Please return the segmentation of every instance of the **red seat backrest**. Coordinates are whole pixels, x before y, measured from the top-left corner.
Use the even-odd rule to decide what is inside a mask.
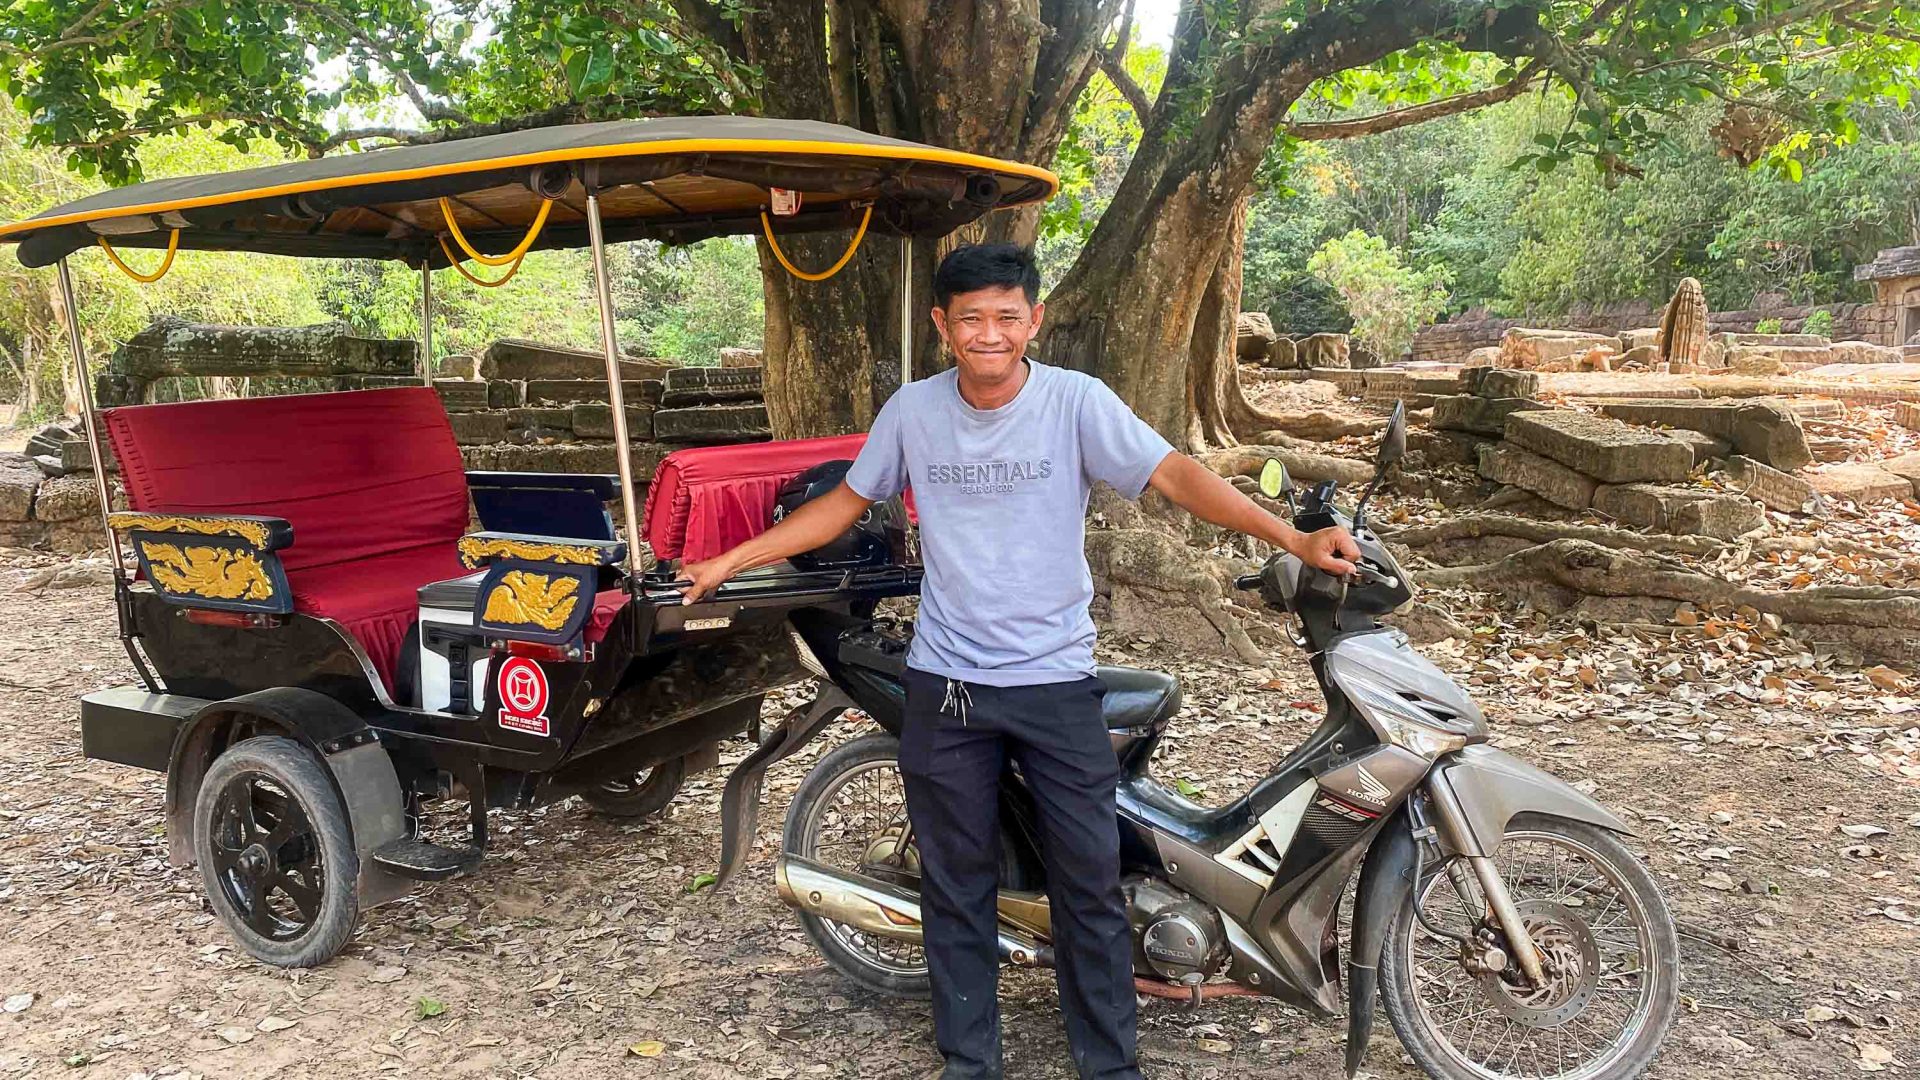
[[[641,529],[656,558],[698,560],[711,557],[766,530],[779,487],[788,480],[820,462],[856,458],[866,439],[864,433],[842,436],[694,448],[672,452],[658,466],[647,494]]]
[[[388,389],[134,406],[105,410],[106,427],[121,468],[130,506],[141,511],[278,515],[293,524],[294,543],[279,553],[289,573],[442,544],[450,551],[469,524],[465,467],[437,392],[426,386]]]

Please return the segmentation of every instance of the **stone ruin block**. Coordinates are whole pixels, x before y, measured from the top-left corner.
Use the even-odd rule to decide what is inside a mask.
[[[550,345],[519,339],[505,339],[494,342],[479,359],[479,376],[487,380],[509,380],[523,382],[555,380],[600,380],[603,384],[607,376],[606,360],[601,352]],[[627,380],[660,379],[672,366],[662,361],[622,358],[623,378]]]
[[[1879,345],[1863,341],[1850,340],[1834,342],[1829,350],[1834,363],[1859,364],[1901,363],[1905,358],[1903,350],[1899,347]]]
[[[1631,423],[1688,429],[1728,441],[1743,454],[1779,470],[1790,471],[1804,467],[1812,461],[1811,448],[1795,415],[1773,403],[1745,401],[1625,399],[1601,403],[1598,408],[1602,414]]]
[[[744,405],[712,405],[682,408],[662,408],[653,414],[654,438],[665,443],[719,443],[753,441],[771,438],[770,422],[765,404]]]
[[[536,380],[525,383],[524,402],[529,405],[570,405],[587,402],[606,402],[608,398],[608,386],[604,380],[581,379],[577,380]],[[626,403],[630,405],[654,405],[662,400],[662,381],[653,379],[623,381],[622,388]]]
[[[1315,369],[1343,370],[1351,368],[1350,345],[1349,335],[1344,334],[1316,333],[1296,341],[1300,367]]]
[[[1564,330],[1512,327],[1502,337],[1496,367],[1526,370],[1579,370],[1585,358],[1596,350],[1603,350],[1609,355],[1614,354],[1619,342],[1615,336]]]
[[[1660,330],[1656,327],[1625,330],[1618,337],[1618,350],[1623,356],[1632,353],[1635,349],[1651,347],[1658,353]]]
[[[1277,337],[1271,344],[1262,360],[1262,366],[1272,370],[1295,370],[1300,366],[1298,345],[1296,341],[1289,337]]]
[[[1631,527],[1678,535],[1698,535],[1730,540],[1765,525],[1764,511],[1758,504],[1743,496],[1641,483],[1621,485],[1602,485],[1595,490],[1592,509]]]
[[[758,401],[764,398],[764,368],[745,368],[683,367],[670,370],[663,381],[663,391],[657,402],[665,407],[675,408],[687,406]]]
[[[1920,432],[1920,403],[1908,401],[1900,401],[1893,404],[1895,422],[1910,430]]]
[[[1437,375],[1410,373],[1408,380],[1408,391],[1413,394],[1437,398],[1442,396],[1455,395],[1462,393],[1462,380],[1459,374]]]
[[[1471,368],[1461,372],[1461,384],[1466,393],[1485,398],[1538,398],[1542,381],[1537,373],[1495,368]]]
[[[498,411],[450,413],[449,418],[456,443],[463,446],[472,445],[481,445],[505,441],[508,436],[507,413]]]
[[[468,469],[480,471],[511,471],[551,473],[617,474],[617,457],[612,443],[571,442],[533,445],[500,444],[463,449],[462,455]],[[637,483],[650,480],[659,462],[672,448],[653,443],[635,443],[630,448],[629,460]],[[644,498],[644,493],[636,490],[636,497]]]
[[[1506,420],[1513,412],[1548,408],[1544,404],[1525,398],[1488,398],[1469,395],[1436,397],[1430,423],[1435,430],[1467,432],[1497,437],[1504,433]]]
[[[1567,410],[1513,412],[1506,421],[1506,438],[1515,444],[1556,461],[1604,483],[1618,484],[1642,481],[1674,481],[1686,479],[1694,461],[1691,449],[1685,444],[1661,432],[1636,427],[1605,416]]]
[[[1916,491],[1920,491],[1920,452],[1909,452],[1878,462],[1880,468],[1907,481],[1915,487]]]
[[[1234,346],[1236,359],[1247,362],[1261,362],[1278,336],[1266,312],[1242,311],[1236,317]]]
[[[1844,499],[1857,503],[1864,503],[1890,499],[1912,499],[1915,495],[1914,483],[1910,480],[1872,464],[1839,464],[1808,474],[1807,479],[1816,491],[1825,496]]]
[[[1497,366],[1501,351],[1499,346],[1485,346],[1469,350],[1462,362],[1464,367],[1470,369]]]
[[[730,347],[719,349],[719,366],[723,368],[756,368],[764,366],[763,350]]]
[[[249,327],[194,323],[170,316],[160,318],[132,336],[114,352],[99,383],[102,405],[140,403],[154,380],[170,377],[237,377],[260,376],[330,378],[353,375],[406,377],[416,372],[418,343],[408,339],[380,339],[357,336],[344,321],[301,327]]]
[[[1731,455],[1724,460],[1722,467],[1727,483],[1745,497],[1756,500],[1771,509],[1786,513],[1811,513],[1817,508],[1819,497],[1813,486],[1801,477],[1786,473],[1743,455]]]
[[[1593,479],[1550,459],[1537,455],[1508,442],[1485,445],[1479,449],[1479,472],[1483,477],[1530,492],[1566,509],[1585,510],[1591,503],[1598,484]]]
[[[31,518],[35,494],[45,477],[30,456],[22,453],[0,452],[0,523],[23,523]]]
[[[482,410],[489,407],[489,386],[486,382],[463,379],[443,378],[434,380],[433,387],[440,396],[443,406],[450,414],[455,413]]]
[[[571,424],[574,434],[580,438],[599,439],[614,439],[613,414],[611,406],[606,404],[575,404],[571,412]],[[655,409],[643,406],[628,406],[626,413],[629,439],[634,441],[651,440],[654,436],[653,417]]]

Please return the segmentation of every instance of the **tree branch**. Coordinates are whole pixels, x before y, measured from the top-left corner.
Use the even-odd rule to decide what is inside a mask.
[[[425,94],[404,71],[395,71],[396,80],[403,92],[427,122],[439,122],[443,121],[461,124],[474,124],[472,117],[449,104],[430,100]]]
[[[1144,91],[1125,68],[1123,63],[1111,51],[1101,55],[1100,70],[1128,102],[1143,128],[1150,122],[1153,104]]]
[[[1529,67],[1506,84],[1362,117],[1341,120],[1289,122],[1282,127],[1289,134],[1300,139],[1314,141],[1346,139],[1381,133],[1443,117],[1471,111],[1518,97],[1532,85],[1538,73],[1534,67]]]

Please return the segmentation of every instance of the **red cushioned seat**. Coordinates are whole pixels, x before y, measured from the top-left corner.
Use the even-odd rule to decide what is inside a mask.
[[[122,470],[130,506],[137,510],[199,514],[242,513],[283,517],[293,525],[293,544],[279,552],[293,589],[295,610],[337,621],[358,640],[389,687],[405,633],[417,616],[417,588],[464,573],[455,549],[469,522],[465,469],[440,398],[430,387],[407,388],[138,406],[105,410],[106,428]]]
[[[641,523],[642,533],[657,559],[697,561],[711,558],[769,528],[779,486],[805,470],[826,461],[855,459],[866,441],[866,434],[683,449],[666,456],[657,468],[649,489]],[[910,493],[906,503],[912,515]]]

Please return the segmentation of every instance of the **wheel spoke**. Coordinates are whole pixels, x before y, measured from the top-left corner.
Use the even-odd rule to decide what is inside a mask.
[[[231,806],[240,826],[242,844],[250,843],[259,839],[266,831],[259,822],[255,802],[256,789],[253,774],[242,774],[229,781],[222,793],[222,797]]]
[[[276,889],[285,894],[294,904],[306,923],[311,923],[318,918],[321,902],[319,891],[293,874],[283,871],[272,882],[269,890]]]

